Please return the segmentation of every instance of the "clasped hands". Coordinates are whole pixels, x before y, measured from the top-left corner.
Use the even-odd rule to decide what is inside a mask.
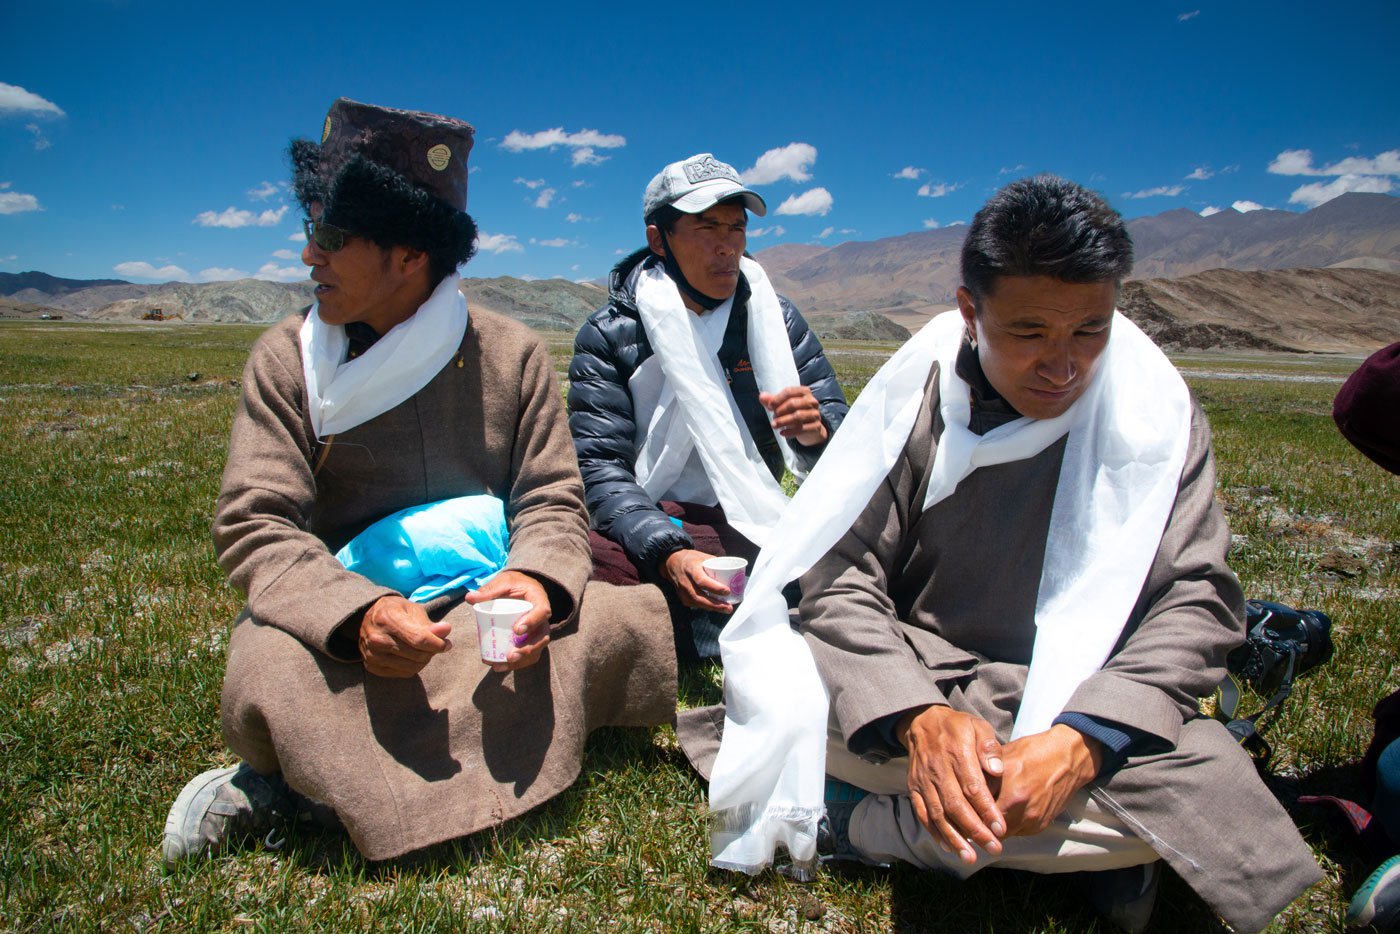
[[[1062,724],[1002,745],[988,721],[941,705],[908,712],[896,725],[895,735],[909,751],[908,788],[916,817],[942,847],[970,865],[978,859],[972,844],[995,856],[1003,850],[1001,840],[1009,836],[1029,836],[1043,831],[1065,808],[1071,796],[1093,780],[1103,760],[1099,743]]]
[[[379,598],[365,613],[359,627],[358,645],[366,671],[377,676],[404,678],[415,676],[435,656],[452,648],[450,637],[453,625],[446,621],[433,622],[421,606],[396,594]],[[487,663],[495,672],[517,670],[538,662],[549,640],[548,631],[551,609],[546,591],[537,579],[521,572],[506,570],[499,573],[479,589],[466,595],[466,603],[473,604],[496,598],[512,598],[529,601],[533,608],[514,624],[513,630],[521,644],[512,649],[505,663]]]

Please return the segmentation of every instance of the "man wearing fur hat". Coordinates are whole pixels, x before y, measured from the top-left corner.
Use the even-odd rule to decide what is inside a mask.
[[[786,470],[803,478],[845,416],[847,404],[823,349],[794,306],[776,294],[761,266],[745,254],[747,216],[767,213],[762,197],[745,187],[732,167],[705,152],[666,166],[647,186],[643,206],[647,243],[611,271],[609,304],[591,316],[579,331],[570,368],[570,422],[592,519],[595,579],[624,584],[659,582],[670,604],[681,656],[717,656],[719,626],[730,612],[729,589],[701,567],[711,556],[738,555],[751,561],[788,502],[779,484]]]
[[[611,587],[584,585],[591,571],[581,486],[547,349],[527,327],[465,305],[456,269],[473,254],[477,228],[465,210],[472,126],[449,118],[340,100],[331,106],[320,145],[299,139],[290,146],[297,197],[309,217],[303,258],[316,284],[316,304],[265,332],[246,365],[213,531],[220,563],[249,601],[231,635],[222,705],[224,738],[243,763],[203,773],[182,790],[167,818],[162,851],[167,864],[208,851],[304,810],[343,827],[366,858],[389,858],[502,822],[553,796],[574,781],[588,731],[599,725],[654,724],[668,719],[674,703],[674,662],[669,642],[629,622],[662,613],[660,600],[621,612]],[[488,666],[477,653],[472,604],[502,596],[528,601],[506,661]]]

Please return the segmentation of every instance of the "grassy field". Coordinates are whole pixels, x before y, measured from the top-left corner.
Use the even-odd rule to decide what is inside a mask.
[[[908,870],[839,872],[804,887],[770,874],[750,880],[708,868],[702,784],[687,768],[669,728],[596,733],[579,783],[557,800],[505,828],[434,850],[410,862],[369,866],[339,835],[298,827],[279,852],[252,846],[166,874],[157,847],[166,809],[189,776],[230,759],[219,737],[218,708],[227,630],[241,602],[214,563],[208,532],[243,358],[258,330],[242,327],[73,325],[0,323],[0,930],[350,929],[900,931],[1091,931],[1105,928],[1074,891],[1050,879],[989,871],[962,885]],[[1323,609],[1336,620],[1337,658],[1304,681],[1268,734],[1277,752],[1266,779],[1299,823],[1329,875],[1276,922],[1277,931],[1336,931],[1350,892],[1370,869],[1331,813],[1295,805],[1299,793],[1356,793],[1356,763],[1371,734],[1370,708],[1381,692],[1396,689],[1400,594],[1400,482],[1354,452],[1334,431],[1330,400],[1356,359],[1196,356],[1180,361],[1214,424],[1222,494],[1235,535],[1233,562],[1250,595]],[[1168,877],[1154,919],[1155,931],[1211,931],[1219,924],[1178,879]],[[862,387],[892,347],[840,343],[830,348],[839,374],[850,389]],[[692,705],[718,698],[716,671],[687,672],[681,696]],[[568,336],[550,340],[561,369],[568,362]]]

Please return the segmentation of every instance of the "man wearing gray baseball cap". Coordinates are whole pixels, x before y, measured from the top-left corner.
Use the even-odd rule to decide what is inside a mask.
[[[847,403],[821,345],[796,309],[776,294],[761,266],[746,254],[747,215],[765,216],[766,205],[731,166],[703,153],[667,165],[648,185],[642,202],[647,245],[622,260],[610,274],[610,302],[587,320],[578,333],[570,369],[569,422],[582,472],[593,529],[594,579],[619,584],[657,583],[666,596],[681,658],[718,656],[718,635],[737,593],[705,571],[703,563],[714,556],[740,556],[752,561],[788,502],[780,482],[789,470],[800,482],[846,415]]]

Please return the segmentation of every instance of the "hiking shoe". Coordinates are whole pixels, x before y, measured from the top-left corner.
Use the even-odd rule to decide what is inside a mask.
[[[1146,928],[1153,910],[1161,876],[1161,861],[1157,860],[1150,863],[1103,871],[1076,873],[1075,879],[1093,906],[1116,927],[1129,934],[1138,934]]]
[[[236,766],[206,771],[189,782],[182,790],[172,806],[166,820],[162,843],[162,858],[168,866],[189,858],[220,850],[236,837],[253,835],[269,837],[278,824],[294,815],[295,809],[292,794],[280,775],[262,776],[245,763]]]
[[[1352,899],[1345,917],[1347,931],[1372,930],[1385,933],[1400,931],[1400,854],[1382,863],[1358,889]]]
[[[823,863],[838,862],[856,862],[869,866],[882,866],[887,865],[867,858],[852,845],[849,838],[849,824],[856,806],[868,795],[867,791],[835,779],[827,778],[824,793],[826,813],[818,823],[817,844],[818,860]]]

